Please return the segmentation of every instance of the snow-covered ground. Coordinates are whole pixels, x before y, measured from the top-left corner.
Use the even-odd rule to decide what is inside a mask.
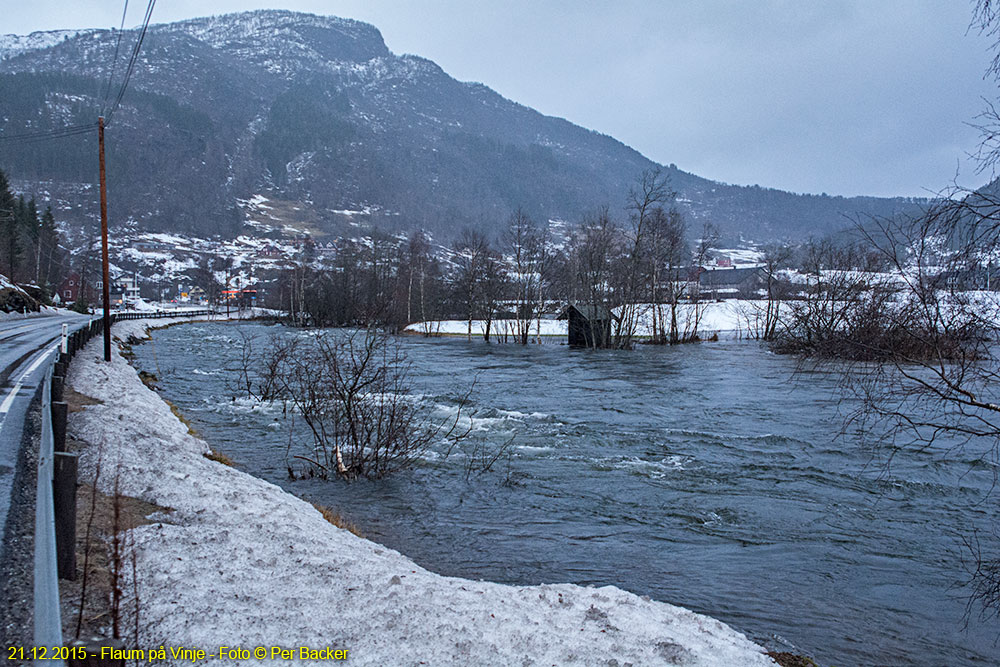
[[[152,517],[158,522],[135,529],[141,608],[142,645],[202,647],[211,655],[219,646],[240,647],[274,646],[348,649],[351,663],[366,665],[642,665],[739,666],[774,665],[761,648],[718,620],[610,587],[594,588],[565,584],[520,587],[441,576],[421,568],[405,556],[331,525],[309,504],[264,481],[202,457],[208,445],[192,435],[116,351],[110,364],[102,362],[99,340],[77,354],[69,374],[70,387],[104,402],[69,416],[72,434],[88,443],[81,456],[81,477],[92,480],[98,448],[103,447],[103,471],[120,467],[122,492],[173,510]],[[115,324],[116,338],[144,337],[146,321]],[[112,474],[103,474],[100,485],[110,493]],[[204,664],[235,664],[241,662],[214,658]],[[175,321],[166,319],[153,322],[157,327]]]
[[[735,335],[746,334],[757,313],[761,312],[767,303],[761,300],[734,300],[721,302],[704,302],[696,306],[692,304],[680,304],[678,310],[678,321],[680,330],[691,330],[697,314],[699,334],[704,336],[717,332]],[[439,320],[415,323],[406,327],[405,331],[438,335],[467,335],[469,325],[467,320]],[[647,304],[637,306],[639,314],[636,336],[643,337],[653,336],[653,308]],[[540,330],[542,336],[567,337],[568,322],[542,318]],[[517,323],[513,320],[493,320],[490,333],[501,337],[505,330],[511,334],[516,330]],[[484,328],[483,320],[472,320],[472,332],[473,336],[481,336]],[[530,326],[530,334],[533,338],[538,330],[537,321]],[[663,316],[669,324],[669,307],[663,306]]]
[[[8,313],[0,312],[0,321],[17,320],[30,318],[51,316],[67,312],[63,309],[46,306],[41,306],[39,311],[33,311],[25,313],[20,313],[15,311]]]
[[[437,320],[433,321],[413,323],[405,328],[406,332],[428,333],[435,335],[466,335],[469,330],[469,322],[465,320]],[[540,335],[545,336],[567,336],[567,322],[550,319],[541,319],[540,324]],[[513,320],[502,319],[491,322],[491,335],[501,337],[506,332],[511,337],[517,330],[517,322]],[[473,336],[482,336],[485,328],[485,322],[481,320],[472,320],[472,326],[471,330]],[[530,334],[533,338],[539,330],[539,321],[532,321],[530,328]]]

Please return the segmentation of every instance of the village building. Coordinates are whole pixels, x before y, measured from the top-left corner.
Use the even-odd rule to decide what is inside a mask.
[[[121,290],[121,301],[124,306],[128,307],[132,306],[140,300],[140,289],[138,284],[138,280],[136,276],[123,277],[118,280]]]
[[[762,287],[765,281],[762,267],[708,268],[701,267],[698,271],[697,282],[698,296],[702,298],[721,299],[728,298],[751,297]]]
[[[72,271],[66,275],[60,284],[57,293],[60,298],[60,302],[66,304],[74,303],[81,300],[92,303],[98,301],[101,297],[101,281],[92,282],[83,278],[79,272]]]
[[[944,271],[936,277],[935,282],[941,289],[964,291],[971,290],[980,290],[993,291],[1000,290],[1000,267],[990,265],[985,267],[981,266]]]
[[[169,246],[159,242],[143,240],[134,240],[131,244],[132,248],[141,252],[152,252],[170,250]]]
[[[281,249],[273,245],[269,244],[259,249],[257,253],[257,258],[278,258],[283,257],[284,254]]]
[[[83,291],[83,284],[80,274],[76,272],[70,272],[64,279],[61,284],[58,291],[58,295],[62,303],[74,303],[81,298]]]
[[[206,303],[206,292],[201,286],[193,286],[188,290],[187,295],[188,300],[192,303],[202,304]]]

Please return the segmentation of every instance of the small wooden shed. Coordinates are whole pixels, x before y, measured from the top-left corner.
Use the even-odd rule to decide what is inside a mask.
[[[619,318],[607,308],[602,306],[568,304],[558,316],[557,320],[568,320],[568,344],[572,347],[606,348],[610,346],[613,322]]]

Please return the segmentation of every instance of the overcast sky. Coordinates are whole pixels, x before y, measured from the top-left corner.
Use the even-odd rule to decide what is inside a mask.
[[[619,0],[262,0],[159,0],[154,13],[154,23],[255,8],[284,8],[360,19],[379,27],[391,51],[427,56],[459,80],[480,81],[517,102],[613,136],[659,162],[722,181],[828,194],[925,195],[957,181],[966,186],[979,186],[989,178],[975,174],[975,163],[966,156],[977,147],[979,133],[968,125],[983,108],[982,97],[997,98],[998,85],[982,77],[990,57],[988,40],[969,28],[973,0],[757,0],[739,1]],[[117,0],[0,0],[0,32],[24,34],[35,30],[118,26],[123,3]],[[127,24],[139,24],[146,2],[132,0]]]

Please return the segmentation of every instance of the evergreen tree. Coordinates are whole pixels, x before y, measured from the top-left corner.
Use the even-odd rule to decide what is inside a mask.
[[[18,203],[10,189],[10,185],[6,174],[0,169],[0,272],[14,280],[14,274],[21,253],[18,215],[19,211]]]
[[[26,205],[20,227],[20,231],[22,238],[22,264],[19,268],[23,280],[37,282],[37,253],[40,225],[36,201],[33,196]]]
[[[41,218],[38,230],[38,241],[36,253],[36,281],[39,285],[48,287],[48,291],[52,292],[52,287],[58,277],[53,270],[62,265],[62,258],[59,246],[59,236],[51,206],[47,206]]]

